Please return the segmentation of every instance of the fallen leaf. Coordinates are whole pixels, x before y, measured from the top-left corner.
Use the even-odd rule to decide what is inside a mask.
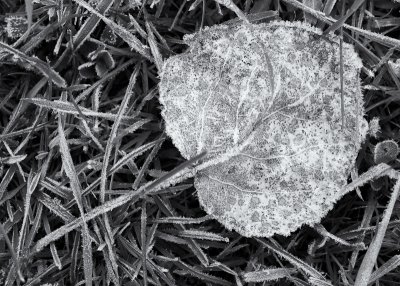
[[[343,48],[345,125],[342,130],[341,116],[339,39],[333,35],[321,38],[322,31],[305,23],[276,21],[268,24],[250,25],[217,25],[183,38],[190,47],[188,52],[167,59],[164,63],[160,86],[160,101],[163,106],[162,115],[166,123],[166,131],[185,159],[192,158],[204,151],[208,151],[202,165],[207,167],[198,170],[194,183],[201,204],[207,212],[229,229],[234,229],[245,236],[271,236],[275,234],[288,235],[304,224],[312,225],[320,221],[342,195],[341,188],[345,185],[367,131],[359,74],[362,64],[352,45],[344,43]]]

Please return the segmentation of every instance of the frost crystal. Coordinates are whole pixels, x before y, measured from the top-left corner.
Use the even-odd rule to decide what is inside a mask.
[[[225,25],[214,26],[196,34],[184,37],[190,48],[188,52],[170,58],[165,62],[160,84],[160,95],[167,132],[183,156],[188,159],[207,149],[208,155],[195,177],[195,184],[201,204],[207,212],[229,229],[233,229],[245,236],[271,236],[275,234],[288,235],[304,224],[312,225],[321,220],[341,196],[341,187],[345,185],[349,174],[368,129],[367,123],[363,116],[364,112],[359,73],[362,63],[351,45],[343,44],[344,84],[344,124],[342,129],[340,85],[340,54],[338,40],[335,36],[320,37],[321,31],[305,23],[276,21],[268,24],[231,26]]]
[[[369,130],[368,132],[372,137],[377,138],[381,130],[379,122],[380,120],[378,117],[374,117],[369,123]]]
[[[28,23],[25,17],[17,16],[7,16],[5,19],[7,25],[6,26],[7,37],[14,39],[21,37],[26,31],[28,27]]]

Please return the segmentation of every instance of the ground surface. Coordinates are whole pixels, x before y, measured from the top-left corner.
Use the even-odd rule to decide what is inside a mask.
[[[159,69],[163,58],[185,51],[183,35],[195,32],[203,27],[238,19],[235,13],[211,0],[191,1],[150,0],[145,5],[133,0],[100,0],[96,11],[96,1],[67,0],[27,1],[2,0],[0,7],[0,285],[106,285],[110,283],[122,285],[241,285],[265,281],[265,285],[331,285],[361,285],[361,276],[375,285],[399,285],[399,206],[388,205],[395,181],[386,177],[367,184],[345,196],[317,227],[302,227],[288,237],[275,236],[270,239],[246,238],[227,230],[200,208],[191,178],[175,186],[148,193],[156,184],[141,188],[149,182],[163,183],[166,173],[185,161],[165,134],[158,96]],[[379,118],[380,131],[366,140],[356,162],[360,174],[375,166],[374,150],[377,143],[387,140],[399,141],[399,101],[400,90],[399,67],[394,62],[399,57],[398,40],[400,22],[400,3],[389,0],[375,1],[315,1],[305,3],[338,19],[350,11],[345,23],[364,30],[343,29],[344,41],[355,44],[364,65],[361,75],[366,104],[366,119]],[[304,7],[287,0],[234,1],[252,22],[267,22],[275,19],[306,20],[325,29],[324,15],[317,19],[303,12]],[[397,159],[389,156],[386,162],[395,169],[399,167]],[[383,34],[388,38],[377,38],[367,31]],[[386,210],[388,219],[377,228]],[[366,252],[363,245],[377,251]],[[371,270],[364,264],[371,260]]]

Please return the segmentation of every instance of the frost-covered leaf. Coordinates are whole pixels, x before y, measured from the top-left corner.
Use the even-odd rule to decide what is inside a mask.
[[[95,59],[94,58],[96,64],[95,66],[96,74],[100,77],[104,76],[104,75],[115,67],[115,62],[112,56],[109,52],[105,50],[101,50],[96,54]]]
[[[93,62],[87,62],[89,63],[85,63],[79,66],[78,69],[80,76],[85,79],[95,78],[96,76],[96,72],[95,63]]]
[[[160,85],[160,101],[164,107],[162,113],[166,123],[166,131],[185,158],[189,159],[206,150],[207,155],[201,169],[197,169],[195,184],[201,204],[205,210],[229,229],[234,229],[245,236],[271,236],[277,234],[288,235],[305,223],[311,225],[321,220],[343,194],[340,190],[345,184],[367,130],[367,122],[363,119],[364,109],[359,77],[361,62],[351,45],[343,44],[345,126],[341,124],[340,68],[339,40],[333,34],[325,38],[320,38],[321,31],[304,23],[292,23],[276,21],[269,24],[250,25],[219,25],[204,30],[200,33],[184,37],[191,49],[186,53],[165,60]]]

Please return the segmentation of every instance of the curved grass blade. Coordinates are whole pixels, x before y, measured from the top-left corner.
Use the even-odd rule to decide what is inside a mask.
[[[229,239],[218,234],[205,231],[190,229],[188,230],[183,230],[179,232],[179,235],[182,237],[190,238],[195,239],[207,240],[216,241],[229,242]]]
[[[376,234],[367,251],[360,266],[354,285],[355,286],[363,286],[367,285],[370,279],[373,268],[375,265],[386,231],[392,214],[394,209],[395,204],[400,193],[400,175],[398,172],[398,178],[393,190],[390,200],[385,210],[382,220],[379,224]]]
[[[199,224],[211,219],[213,218],[209,215],[206,215],[206,216],[198,218],[177,217],[167,217],[161,218],[154,220],[154,222],[161,223],[181,224]]]
[[[323,281],[327,281],[324,276],[324,275],[314,268],[300,259],[288,252],[278,245],[274,240],[271,239],[270,238],[268,242],[263,239],[256,238],[256,240],[279,256],[282,257],[288,261],[293,265],[298,268],[302,270],[308,275],[314,277]]]
[[[33,5],[33,0],[25,0],[25,9],[27,17],[28,27],[28,31],[31,28],[32,24]]]
[[[77,203],[81,217],[80,220],[82,224],[83,228],[82,236],[83,256],[85,280],[87,286],[92,285],[92,276],[93,266],[91,245],[91,241],[89,232],[88,227],[85,221],[85,214],[81,195],[82,191],[81,187],[72,159],[66,139],[62,125],[61,119],[62,115],[59,115],[58,120],[58,129],[59,145],[62,159],[62,163],[66,174],[70,181],[71,188],[73,192],[74,197]]]
[[[141,254],[142,259],[143,275],[143,281],[145,286],[149,285],[148,284],[147,281],[147,241],[146,236],[147,227],[146,229],[147,221],[147,214],[146,199],[145,197],[142,201],[141,222],[141,248],[142,256]]]
[[[212,283],[212,285],[220,285],[229,286],[233,285],[229,282],[221,278],[205,273],[200,270],[189,265],[179,260],[175,262],[172,263],[174,263],[181,267],[184,271],[183,273],[186,274],[186,273],[198,278],[202,280],[202,281],[206,281],[210,283]]]
[[[100,22],[100,18],[94,14],[92,14],[85,22],[81,27],[78,32],[74,35],[73,40],[73,44],[75,49],[77,50],[85,41],[92,33],[96,28],[99,22]],[[112,0],[103,0],[98,4],[96,8],[98,12],[99,13],[103,14],[109,10],[114,1]]]
[[[60,76],[57,72],[46,63],[36,57],[31,57],[12,47],[5,43],[1,42],[0,43],[0,49],[3,49],[9,53],[13,55],[30,64],[41,72],[44,76],[50,80],[57,86],[61,88],[66,88],[67,86],[65,79]]]
[[[385,35],[373,32],[349,25],[344,23],[342,26],[345,28],[357,33],[371,40],[396,48],[400,46],[400,40],[386,36]],[[329,24],[335,21],[335,19],[331,17],[326,16],[323,12],[317,11],[305,5],[298,1],[294,0],[283,0],[283,1],[312,15],[322,21]]]
[[[58,112],[62,112],[68,114],[79,115],[79,111],[76,109],[72,103],[60,100],[55,100],[53,101],[45,99],[37,98],[26,98],[25,101],[30,102],[38,106],[52,109]],[[97,117],[109,120],[116,120],[117,116],[115,114],[98,112],[93,111],[89,109],[82,107],[78,107],[84,116]],[[123,116],[122,119],[128,120],[133,118],[131,117]]]
[[[153,60],[148,51],[148,47],[140,42],[138,38],[137,38],[125,28],[119,25],[105,16],[101,14],[95,9],[91,7],[88,3],[82,0],[72,0],[83,7],[93,14],[100,18],[102,20],[117,34],[129,45],[131,49],[136,51],[148,60],[153,61]]]
[[[52,243],[50,244],[50,248],[54,263],[56,267],[60,270],[62,269],[62,264],[55,245],[56,244]],[[50,225],[46,214],[43,217],[43,222],[46,233],[47,234],[49,234],[51,232]]]
[[[395,255],[382,265],[375,271],[371,274],[370,279],[368,283],[371,284],[388,273],[400,266],[400,255]]]
[[[24,283],[25,281],[25,280],[22,274],[19,266],[19,262],[17,256],[11,243],[7,235],[7,233],[2,223],[0,223],[0,235],[2,235],[8,247],[11,254],[11,256],[14,262],[14,264],[16,267],[18,276],[20,281]]]
[[[103,203],[105,202],[105,193],[107,178],[107,169],[108,167],[114,140],[117,135],[118,128],[121,122],[123,116],[126,111],[130,99],[133,93],[132,91],[139,73],[140,63],[136,65],[136,67],[130,78],[125,94],[120,106],[110,133],[105,150],[101,174],[100,187],[100,202]],[[105,234],[106,238],[106,243],[108,248],[108,252],[111,264],[114,274],[118,279],[118,268],[114,251],[112,246],[113,242],[113,236],[111,228],[107,214],[105,213],[103,217],[107,233]]]
[[[375,166],[371,168],[358,177],[358,178],[342,188],[342,191],[343,195],[353,190],[358,187],[360,187],[367,183],[376,178],[381,177],[386,175],[392,178],[396,176],[396,171],[390,166],[384,163]]]
[[[322,33],[325,35],[329,33],[329,32],[333,32],[340,28],[344,23],[352,14],[356,12],[356,10],[366,1],[364,0],[355,0],[352,5],[344,16],[343,16],[329,27]]]
[[[136,58],[132,58],[124,63],[119,65],[113,70],[105,75],[96,82],[92,84],[92,85],[77,96],[75,100],[77,103],[85,99],[90,93],[94,91],[107,81],[112,78],[132,64],[138,60]]]

